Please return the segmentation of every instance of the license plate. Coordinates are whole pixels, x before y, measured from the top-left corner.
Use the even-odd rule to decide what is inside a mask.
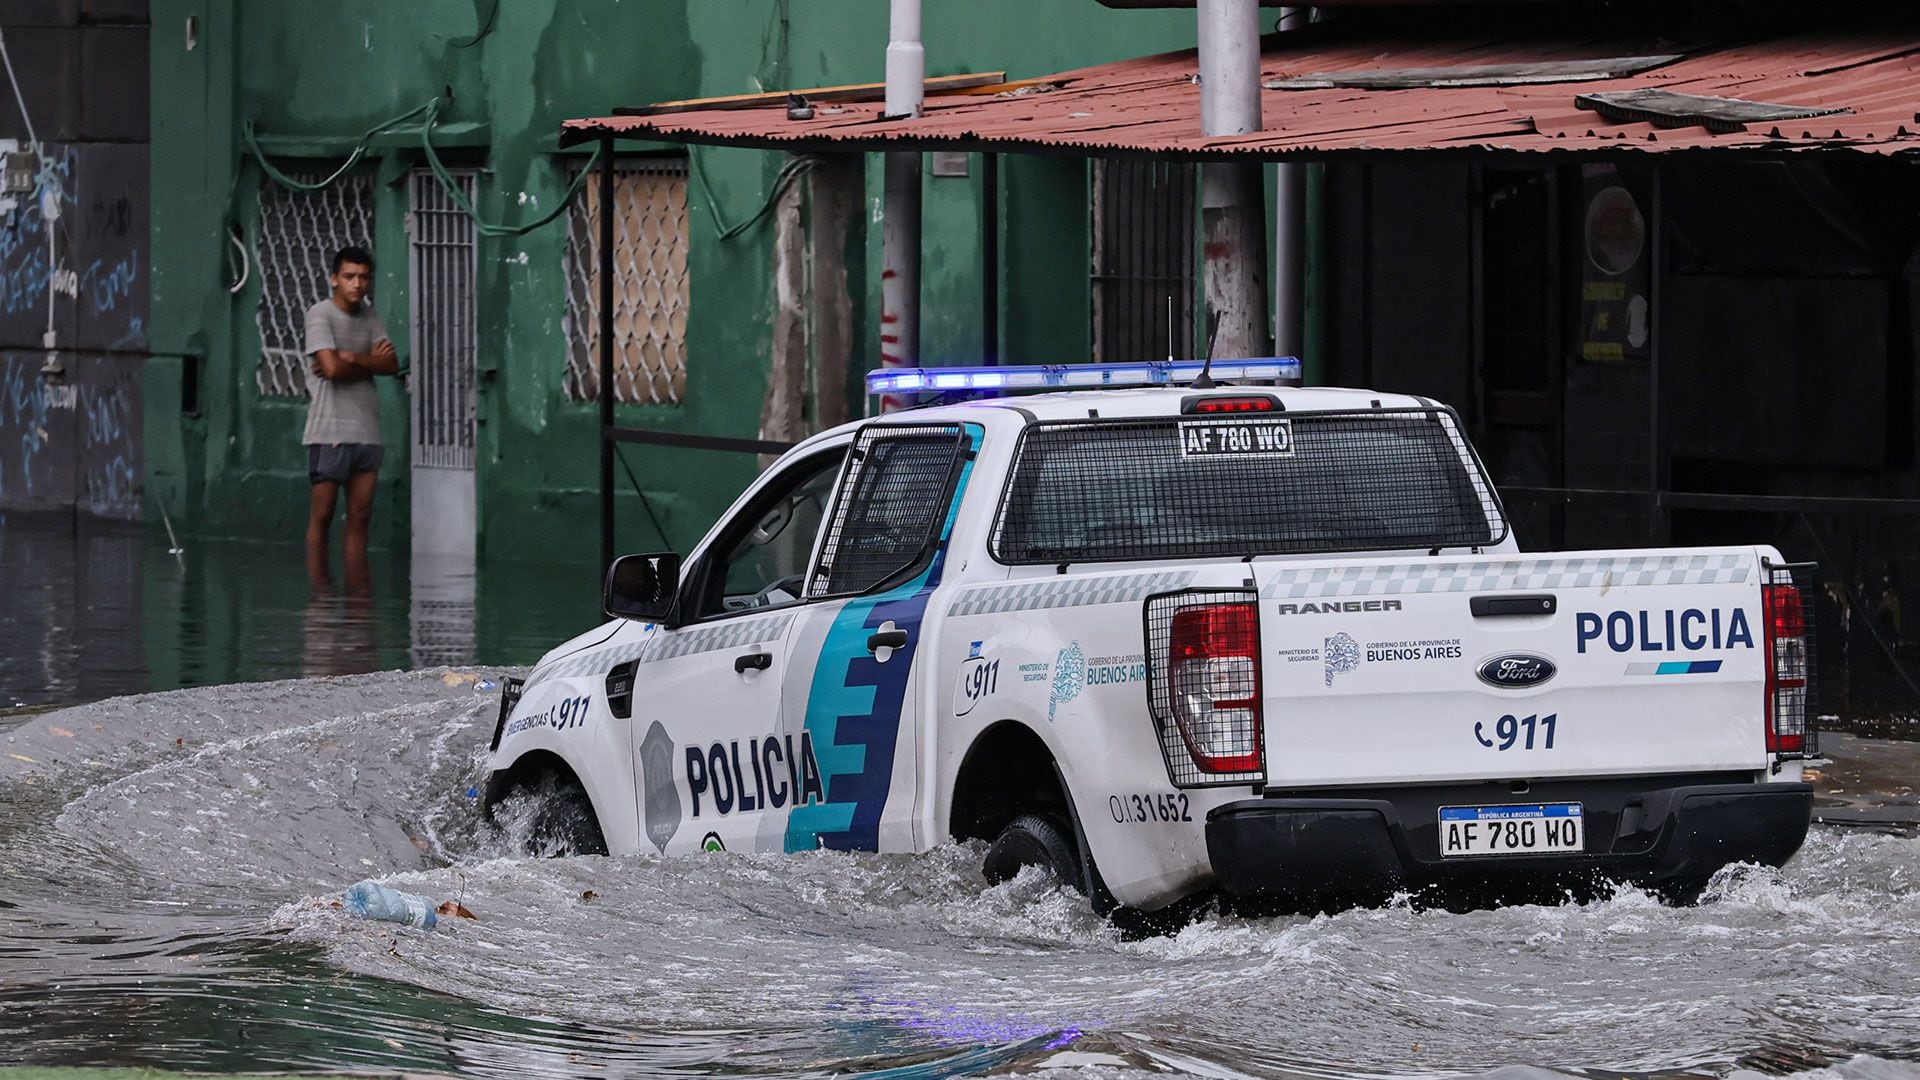
[[[1284,457],[1294,454],[1290,420],[1243,420],[1239,421],[1187,421],[1179,424],[1182,457]]]
[[[1438,813],[1443,857],[1537,853],[1579,852],[1583,850],[1583,812],[1581,803],[1456,807],[1442,807]]]

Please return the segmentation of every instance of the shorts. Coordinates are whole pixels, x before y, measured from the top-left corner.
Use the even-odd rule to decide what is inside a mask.
[[[377,473],[383,457],[383,447],[378,444],[311,444],[307,446],[310,483],[316,484],[326,481],[344,484],[351,475],[366,472]]]

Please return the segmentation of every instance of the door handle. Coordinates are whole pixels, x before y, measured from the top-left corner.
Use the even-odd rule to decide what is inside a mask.
[[[1555,614],[1557,610],[1557,597],[1552,594],[1531,594],[1527,595],[1481,595],[1470,598],[1470,612],[1475,617],[1493,617],[1547,615]]]
[[[765,670],[771,667],[772,657],[768,651],[738,655],[733,663],[737,673],[743,673],[749,670]]]
[[[871,652],[876,652],[881,648],[901,649],[907,644],[909,637],[907,631],[898,629],[880,631],[873,634],[867,639],[867,649]]]

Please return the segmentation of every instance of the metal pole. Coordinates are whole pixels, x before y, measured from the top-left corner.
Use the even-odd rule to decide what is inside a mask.
[[[1208,135],[1237,135],[1260,131],[1262,124],[1260,93],[1260,36],[1258,0],[1198,0],[1197,7],[1203,131]]]
[[[1302,357],[1305,352],[1305,258],[1307,244],[1306,211],[1307,166],[1299,163],[1280,163],[1277,168],[1275,239],[1276,265],[1274,269],[1274,350],[1276,355]]]
[[[614,444],[612,436],[614,425],[613,337],[614,333],[614,226],[615,204],[614,164],[612,139],[604,136],[600,141],[601,166],[598,181],[598,317],[601,519],[601,550],[600,571],[603,576],[613,560],[615,537],[614,492]]]
[[[884,181],[881,358],[883,367],[910,367],[919,364],[919,338],[921,183],[921,153],[917,150],[886,152],[884,162]],[[890,0],[890,39],[886,52],[885,114],[894,117],[918,117],[924,100],[924,49],[920,41],[920,0]],[[910,396],[886,395],[879,402],[882,413],[912,404]]]
[[[1203,243],[1210,355],[1216,358],[1255,356],[1267,351],[1266,293],[1262,271],[1265,235],[1262,166],[1257,163],[1205,162],[1201,167]],[[1259,26],[1258,0],[1196,0],[1203,131],[1208,136],[1233,136],[1261,130]]]
[[[1308,242],[1306,222],[1306,164],[1284,162],[1277,165],[1276,194],[1274,293],[1274,351],[1276,355],[1303,357],[1306,351],[1305,334],[1305,255]],[[1309,13],[1306,8],[1280,8],[1276,25],[1284,31],[1304,24]]]
[[[885,73],[885,114],[890,117],[916,117],[920,115],[924,98],[925,55],[921,39],[921,0],[890,0],[890,40],[886,50]]]
[[[982,364],[991,366],[999,364],[999,175],[997,154],[982,153],[982,232],[981,243],[983,274]]]

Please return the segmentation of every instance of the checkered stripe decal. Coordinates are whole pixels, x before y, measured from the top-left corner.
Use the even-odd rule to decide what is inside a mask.
[[[1472,591],[1480,592],[1589,587],[1606,583],[1614,586],[1737,583],[1748,581],[1755,569],[1755,557],[1744,554],[1700,554],[1696,555],[1607,558],[1529,559],[1498,562],[1458,562],[1406,563],[1291,570],[1279,569],[1261,593],[1264,599]]]
[[[656,633],[644,658],[647,662],[763,643],[782,636],[794,615],[788,611],[764,618],[732,619],[710,626],[695,629]]]
[[[523,695],[534,686],[551,678],[561,678],[603,673],[622,663],[639,658],[651,641],[644,640],[604,648],[594,649],[566,657],[531,673],[522,691]]]
[[[526,685],[527,689],[550,678],[600,674],[630,660],[640,659],[651,661],[762,643],[782,636],[792,618],[790,610],[767,618],[730,620],[717,625],[682,631],[657,630],[643,641],[596,649],[569,656],[531,674]]]
[[[948,615],[966,615],[1137,602],[1152,594],[1186,586],[1196,575],[1190,571],[1097,577],[1059,577],[1007,586],[977,588],[961,594],[949,608]]]

